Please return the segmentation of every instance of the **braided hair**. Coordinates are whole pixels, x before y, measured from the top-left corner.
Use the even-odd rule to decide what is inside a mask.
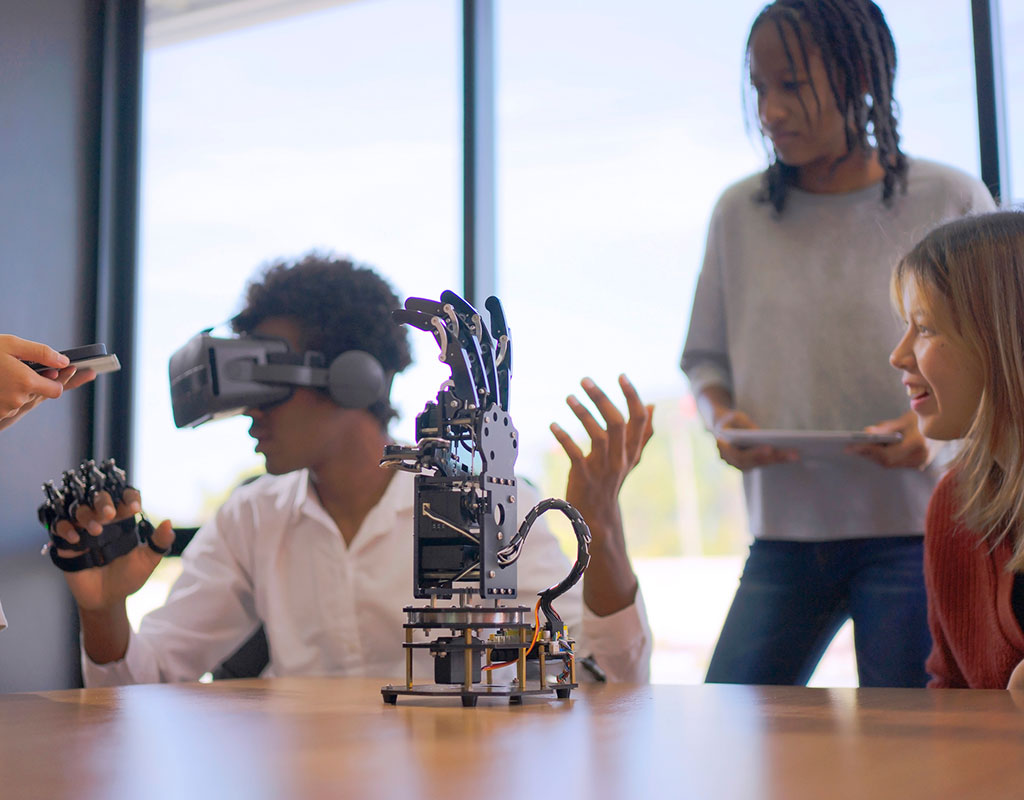
[[[892,93],[897,61],[894,41],[881,9],[871,0],[776,0],[760,12],[751,27],[746,46],[746,64],[748,73],[752,40],[757,30],[764,24],[773,24],[784,44],[789,33],[799,45],[799,57],[807,69],[808,51],[814,46],[820,51],[834,100],[844,118],[855,122],[846,129],[847,153],[855,149],[870,150],[873,142],[884,171],[882,201],[889,206],[896,187],[906,192],[907,159],[899,148],[898,107]],[[788,186],[796,183],[797,169],[779,161],[773,150],[759,197],[760,202],[770,202],[778,213],[782,213]],[[793,71],[797,71],[794,54],[787,45],[786,53]]]

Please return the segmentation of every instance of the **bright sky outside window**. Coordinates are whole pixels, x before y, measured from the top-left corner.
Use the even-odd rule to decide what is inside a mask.
[[[244,472],[261,469],[262,458],[253,453],[244,417],[177,432],[171,422],[167,378],[167,357],[198,330],[228,319],[237,309],[246,278],[269,258],[296,256],[316,247],[372,264],[392,280],[396,293],[437,295],[442,288],[460,288],[460,126],[456,0],[383,0],[355,3],[148,51],[144,69],[140,335],[141,368],[136,375],[138,396],[136,479],[152,512],[185,524],[208,513]],[[442,379],[435,353],[413,336],[418,365],[396,381],[395,394],[405,414],[393,430],[397,436],[412,437],[412,418]]]

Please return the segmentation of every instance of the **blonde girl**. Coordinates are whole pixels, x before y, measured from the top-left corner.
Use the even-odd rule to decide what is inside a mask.
[[[933,647],[926,664],[932,687],[1004,688],[1024,654],[1024,351],[1024,212],[1004,211],[967,218],[941,226],[922,239],[900,263],[893,276],[893,294],[907,329],[889,360],[900,372],[923,435],[935,440],[963,440],[953,466],[934,491],[926,516],[924,564]]]

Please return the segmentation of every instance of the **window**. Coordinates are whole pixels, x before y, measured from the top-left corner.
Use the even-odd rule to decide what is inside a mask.
[[[980,175],[979,144],[970,0],[937,0],[928,7],[929,25],[921,24],[922,6],[912,0],[883,0],[880,4],[890,25],[897,47],[898,66],[895,93],[900,105],[900,124],[903,150],[910,155],[942,161],[976,176]]]
[[[654,680],[684,682],[700,680],[736,583],[747,535],[738,474],[723,465],[697,417],[678,363],[711,206],[727,184],[763,167],[763,144],[745,130],[743,52],[747,28],[765,0],[732,0],[719,4],[600,0],[508,0],[497,5],[498,285],[517,349],[511,411],[523,438],[519,472],[541,481],[546,494],[562,494],[567,462],[545,428],[552,419],[581,434],[563,400],[587,374],[616,396],[615,377],[625,370],[647,401],[657,403],[655,439],[623,496],[629,539],[657,637]],[[141,316],[136,475],[153,516],[172,515],[178,523],[200,521],[248,471],[260,469],[241,418],[176,432],[170,421],[165,365],[171,352],[202,328],[232,316],[246,278],[261,261],[318,247],[368,260],[392,278],[397,293],[436,297],[440,288],[460,288],[459,3],[454,0],[380,0],[347,4],[146,52],[144,92]],[[905,152],[979,171],[969,0],[935,0],[924,27],[919,0],[882,0],[901,58],[897,85]],[[405,414],[393,432],[410,439],[413,416],[435,393],[444,373],[429,337],[412,335],[417,366],[395,384],[395,397]],[[835,643],[814,680],[832,686],[856,681],[848,629]],[[1024,87],[1024,61],[1006,48],[1010,114]],[[1019,3],[1005,3],[1004,44],[1024,25]]]
[[[540,479],[547,494],[562,494],[568,461],[545,429],[552,419],[583,434],[563,400],[586,374],[617,396],[616,374],[627,371],[646,401],[657,403],[654,440],[623,494],[629,544],[647,599],[657,642],[652,674],[655,681],[699,682],[736,584],[747,536],[737,472],[721,464],[709,435],[703,431],[678,364],[711,207],[724,187],[764,165],[763,144],[745,130],[743,54],[749,25],[764,3],[758,0],[698,4],[643,0],[626,5],[614,0],[566,0],[555,5],[541,0],[505,0],[498,14],[498,281],[517,351],[512,413],[523,436],[519,470]],[[901,100],[905,151],[978,172],[970,12],[968,0],[941,0],[929,7],[929,26],[920,25],[921,5],[914,0],[882,0],[901,58],[896,96]],[[856,682],[849,630],[833,645],[840,659],[824,662],[816,680],[833,685]]]
[[[1003,0],[1001,4],[1002,39],[1002,52],[1004,64],[1005,107],[1008,119],[1008,157],[1010,161],[1011,192],[1005,199],[1006,203],[1013,202],[1019,205],[1024,201],[1024,53],[1017,45],[1024,36],[1024,3],[1019,0]]]
[[[247,473],[261,470],[262,458],[253,452],[243,417],[178,432],[172,425],[167,380],[168,356],[200,330],[225,320],[237,311],[245,282],[258,266],[272,258],[297,256],[315,247],[371,263],[390,278],[398,295],[437,295],[442,287],[460,288],[460,94],[457,2],[453,0],[385,0],[348,4],[146,51],[144,68],[139,369],[137,375],[136,476],[151,514],[185,524],[200,522]],[[430,337],[411,336],[418,364],[396,380],[394,395],[404,414],[394,433],[412,437],[412,417],[435,392],[442,377]]]

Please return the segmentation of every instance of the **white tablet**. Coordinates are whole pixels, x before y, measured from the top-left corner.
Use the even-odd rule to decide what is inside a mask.
[[[872,444],[893,444],[902,440],[902,433],[870,433],[863,431],[819,431],[760,429],[724,429],[717,434],[719,438],[737,447],[752,447],[766,445],[779,448],[805,450],[841,450],[849,445]]]
[[[98,374],[103,374],[118,371],[122,368],[116,354],[106,354],[104,355],[77,360],[73,360],[70,364],[79,369],[91,369]]]
[[[112,353],[108,354],[105,345],[101,343],[95,343],[59,351],[68,357],[70,366],[74,366],[79,369],[92,369],[97,375],[121,370],[118,357]],[[33,362],[26,362],[27,365],[38,372],[48,370],[47,366]]]

